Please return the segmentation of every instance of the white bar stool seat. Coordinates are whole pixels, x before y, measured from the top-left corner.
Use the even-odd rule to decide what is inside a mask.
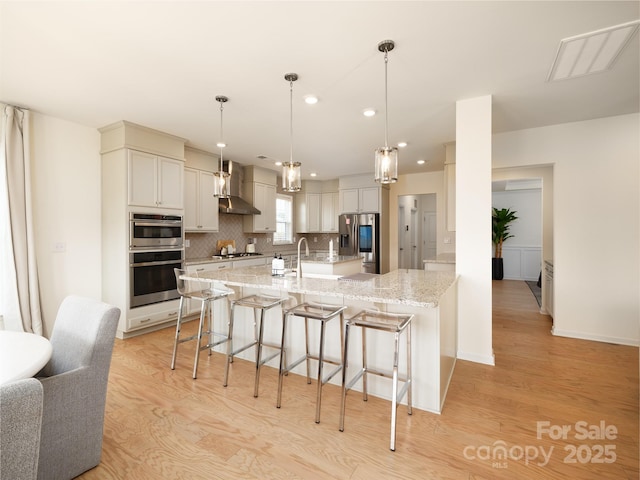
[[[281,349],[285,349],[285,335],[288,316],[297,316],[305,319],[305,354],[287,366],[282,355],[279,372],[277,402],[276,407],[281,408],[281,402],[283,378],[286,374],[302,362],[306,360],[307,383],[311,384],[310,373],[310,359],[318,360],[318,365],[315,422],[320,424],[320,418],[322,387],[343,368],[344,358],[343,348],[344,312],[347,306],[330,305],[315,303],[304,303],[283,312],[282,333],[282,340]],[[327,322],[336,317],[340,317],[340,334],[341,360],[328,359],[324,357],[325,334],[325,327]],[[317,356],[310,353],[308,332],[310,319],[321,321],[319,345]],[[325,377],[323,375],[323,369],[325,362],[338,366]]]
[[[397,314],[368,310],[363,310],[346,321],[344,341],[344,366],[342,372],[342,395],[340,411],[340,421],[339,430],[344,432],[344,425],[346,394],[361,377],[363,382],[363,400],[367,401],[368,397],[367,390],[367,375],[371,374],[392,379],[392,397],[391,420],[390,450],[395,451],[397,406],[406,393],[408,414],[412,415],[411,344],[411,322],[414,316],[410,314]],[[380,331],[394,333],[394,348],[393,369],[391,373],[377,370],[368,367],[366,345],[366,329],[372,329]],[[349,332],[351,326],[362,327],[362,368],[347,384],[347,369]],[[407,360],[406,375],[400,377],[398,373],[399,343],[400,335],[406,331],[407,348],[406,346]],[[402,389],[398,392],[398,382],[404,382]]]
[[[213,348],[228,341],[227,334],[219,333],[214,331],[213,312],[212,305],[216,300],[225,299],[235,292],[220,285],[215,287],[208,282],[187,282],[181,279],[181,276],[186,274],[186,270],[176,268],[174,271],[176,278],[177,289],[180,296],[180,301],[171,365],[171,369],[174,370],[177,355],[178,345],[182,343],[197,339],[197,344],[192,377],[196,380],[199,361],[199,355],[202,350],[208,349],[210,356]],[[182,324],[184,303],[185,299],[190,299],[200,301],[201,305],[198,332],[191,336],[184,338],[180,338],[181,328]],[[208,329],[203,332],[205,316],[208,316]],[[206,334],[209,338],[206,344],[202,345],[202,336]]]

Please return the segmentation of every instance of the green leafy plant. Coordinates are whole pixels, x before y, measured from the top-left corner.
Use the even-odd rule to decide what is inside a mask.
[[[509,230],[510,224],[518,218],[516,215],[517,211],[512,211],[507,208],[500,209],[492,208],[492,223],[493,243],[495,247],[495,253],[494,258],[502,258],[502,250],[503,242],[509,238],[513,237]]]

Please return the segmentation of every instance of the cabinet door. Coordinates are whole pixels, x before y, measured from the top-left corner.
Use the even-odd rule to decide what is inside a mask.
[[[359,204],[360,212],[380,212],[380,188],[378,187],[359,188]]]
[[[157,188],[156,165],[157,156],[141,152],[133,151],[129,151],[128,158],[128,205],[156,207]]]
[[[338,222],[339,196],[337,192],[332,192],[330,193],[323,193],[321,201],[322,220],[321,231],[331,233],[338,231]]]
[[[198,200],[199,202],[198,193],[198,171],[190,168],[184,168],[184,214],[183,223],[185,231],[198,231]]]
[[[219,231],[219,221],[218,198],[213,196],[214,186],[214,177],[213,173],[205,171],[199,171],[198,195],[199,202],[199,221],[198,225],[200,231]]]
[[[260,210],[262,214],[254,215],[254,223],[255,231],[273,232],[276,228],[276,217],[275,213],[276,191],[275,186],[257,183],[254,183],[254,206]]]
[[[445,184],[445,193],[446,223],[447,231],[456,231],[456,180],[455,163],[453,164],[445,164],[444,168]]]
[[[315,193],[308,193],[307,196],[307,207],[306,211],[307,217],[308,232],[321,232],[321,194]]]
[[[157,168],[158,174],[158,187],[157,206],[163,208],[183,209],[183,171],[184,165],[182,161],[160,157],[158,157],[158,164]]]
[[[339,191],[339,195],[340,213],[355,213],[359,212],[359,194],[358,189],[344,189]]]

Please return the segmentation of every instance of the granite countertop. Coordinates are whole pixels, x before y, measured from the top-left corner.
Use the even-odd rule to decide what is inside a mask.
[[[285,291],[290,293],[311,294],[380,303],[405,305],[432,308],[437,307],[441,297],[456,280],[456,273],[401,269],[373,277],[373,279],[361,282],[319,278],[298,278],[294,276],[275,277],[271,275],[271,266],[253,266],[229,270],[199,272],[198,277],[184,276],[186,280],[200,280],[207,279],[220,282],[231,286],[249,287],[267,290]]]
[[[424,263],[438,263],[455,264],[456,262],[456,254],[454,253],[442,253],[433,258],[431,258],[423,260]]]
[[[232,257],[222,257],[218,256],[206,257],[187,259],[184,262],[185,266],[200,264],[209,263],[216,263],[227,262],[245,259],[258,258],[265,258],[265,255],[256,255],[254,256],[248,256],[242,257],[238,256]]]

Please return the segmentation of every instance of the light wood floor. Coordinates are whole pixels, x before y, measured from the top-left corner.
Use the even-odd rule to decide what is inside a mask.
[[[173,330],[167,329],[132,339],[116,340],[109,382],[102,463],[81,479],[330,479],[562,479],[638,479],[639,447],[638,349],[551,336],[551,318],[539,314],[535,299],[524,282],[494,281],[494,367],[458,361],[442,415],[417,410],[409,417],[403,405],[398,409],[397,451],[389,451],[389,403],[372,397],[365,403],[355,391],[348,398],[345,432],[338,432],[339,387],[325,387],[321,424],[314,424],[315,384],[307,385],[303,378],[292,374],[285,380],[282,409],[275,409],[277,371],[264,368],[259,399],[253,397],[253,366],[239,359],[234,363],[229,387],[222,388],[223,355],[202,353],[198,380],[191,380],[192,346],[185,343],[175,372],[169,369]],[[616,439],[576,439],[575,422],[616,427]],[[537,438],[537,422],[548,422],[549,426],[571,425],[566,439],[550,439],[546,433]],[[507,459],[492,459],[490,455],[505,446]],[[550,460],[544,465],[541,448]],[[529,452],[529,461],[520,457],[522,452]]]

